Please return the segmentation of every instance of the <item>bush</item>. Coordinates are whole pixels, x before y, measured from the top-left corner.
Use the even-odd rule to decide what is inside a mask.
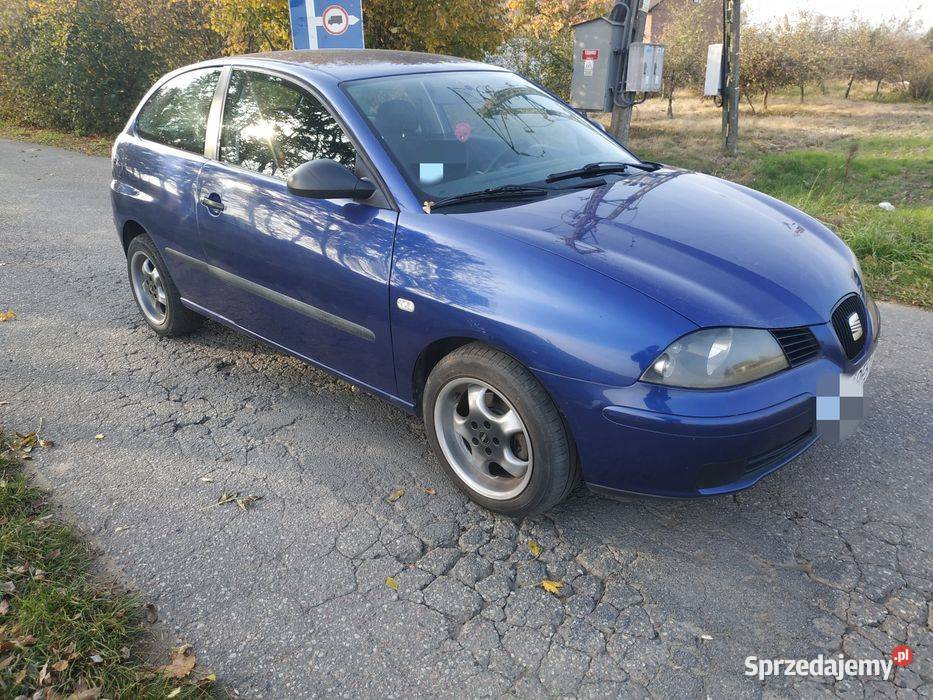
[[[199,15],[192,12],[193,4],[184,0],[147,3],[146,12],[138,12],[137,3],[123,0],[15,0],[0,15],[0,118],[16,123],[86,134],[112,133],[120,129],[143,94],[158,77],[169,69],[211,55],[219,44],[211,40],[213,35],[198,24]]]
[[[927,102],[933,101],[933,56],[927,56],[925,61],[919,63],[907,76],[907,93],[911,98]]]

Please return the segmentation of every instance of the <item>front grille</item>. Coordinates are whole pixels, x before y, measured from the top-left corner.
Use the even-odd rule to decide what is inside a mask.
[[[745,466],[744,473],[748,475],[774,465],[784,460],[801,448],[813,435],[813,429],[811,428],[791,441],[748,459]]]
[[[866,316],[866,310],[862,299],[855,293],[844,298],[837,306],[832,315],[832,325],[845,353],[847,358],[851,360],[860,354],[865,345],[868,326]]]
[[[790,367],[796,367],[811,360],[819,355],[819,344],[811,329],[804,327],[785,329],[774,329],[770,331],[782,348]]]

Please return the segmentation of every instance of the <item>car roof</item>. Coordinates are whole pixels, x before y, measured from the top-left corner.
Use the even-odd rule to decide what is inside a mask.
[[[469,70],[487,70],[500,71],[505,70],[492,65],[466,59],[431,53],[375,49],[317,49],[265,52],[230,57],[224,62],[270,62],[291,64],[325,74],[336,81],[416,73]]]

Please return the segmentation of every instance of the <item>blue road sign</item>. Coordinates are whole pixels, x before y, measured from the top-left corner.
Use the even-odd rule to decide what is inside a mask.
[[[361,0],[289,0],[292,40],[294,49],[343,48],[364,48],[363,26]]]

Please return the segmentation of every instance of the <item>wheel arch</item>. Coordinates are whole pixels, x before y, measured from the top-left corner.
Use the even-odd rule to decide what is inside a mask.
[[[148,233],[144,227],[136,221],[131,218],[124,223],[120,233],[121,237],[121,242],[123,247],[124,253],[126,253],[131,242],[135,238],[141,235],[148,235]]]

